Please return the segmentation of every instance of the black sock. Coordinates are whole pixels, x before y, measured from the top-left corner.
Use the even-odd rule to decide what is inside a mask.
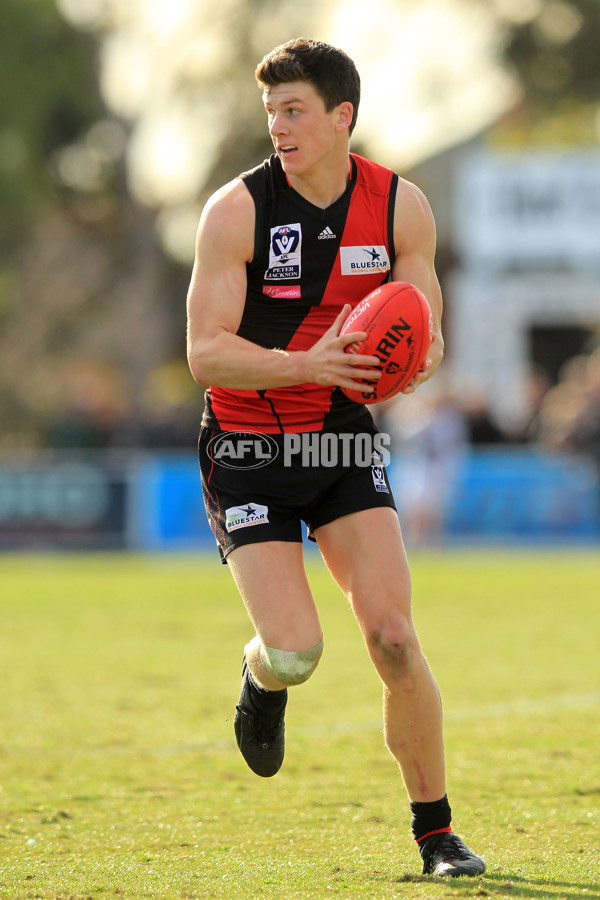
[[[421,802],[413,801],[409,803],[412,814],[411,825],[414,837],[417,843],[433,833],[450,832],[451,810],[446,794],[442,799],[430,802]]]
[[[287,689],[271,691],[262,687],[256,682],[248,668],[248,681],[252,703],[258,711],[268,714],[274,714],[282,711],[285,706],[287,695]]]

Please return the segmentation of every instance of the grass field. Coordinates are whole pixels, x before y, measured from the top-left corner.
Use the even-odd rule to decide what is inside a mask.
[[[380,735],[380,684],[368,660],[352,615],[318,559],[310,558],[309,573],[322,616],[327,649],[312,681],[294,690],[288,708],[286,761],[276,779],[261,780],[246,768],[233,739],[232,716],[238,695],[242,645],[252,634],[226,571],[215,558],[125,556],[13,556],[0,558],[0,898],[323,898],[333,896],[371,898],[511,897],[516,898],[600,898],[600,553],[553,552],[420,554],[412,558],[416,626],[444,696],[449,786],[455,828],[489,864],[483,878],[444,880],[421,876],[402,783]]]

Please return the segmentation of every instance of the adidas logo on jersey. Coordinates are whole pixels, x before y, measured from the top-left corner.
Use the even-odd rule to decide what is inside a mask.
[[[318,235],[318,240],[325,239],[334,239],[337,237],[332,231],[329,226],[326,226],[324,230]]]

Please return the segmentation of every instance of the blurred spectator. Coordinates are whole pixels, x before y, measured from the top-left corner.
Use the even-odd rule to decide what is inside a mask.
[[[577,356],[565,363],[560,372],[558,383],[548,391],[542,401],[532,436],[537,442],[551,448],[586,452],[593,456],[600,466],[600,346],[588,356]]]
[[[417,393],[408,397],[401,395],[385,405],[383,421],[377,421],[380,428],[386,428],[392,439],[395,452],[390,473],[406,543],[413,547],[438,546],[442,544],[445,517],[469,441],[468,420],[451,395],[435,391],[425,384]]]
[[[129,407],[128,397],[120,376],[113,368],[103,363],[76,359],[66,361],[61,371],[53,374],[60,386],[60,407],[54,419],[47,429],[46,440],[52,447],[68,449],[76,448],[97,449],[114,446],[116,434],[123,426]]]
[[[145,387],[142,399],[144,426],[142,436],[143,447],[154,449],[170,449],[183,448],[190,451],[197,445],[202,411],[196,384],[191,377],[186,363],[176,360],[163,365],[152,372]]]
[[[120,372],[115,368],[102,363],[78,359],[65,362],[61,371],[54,373],[56,384],[56,410],[48,410],[50,423],[46,430],[46,443],[57,449],[98,449],[132,447],[152,449],[193,449],[197,441],[202,410],[198,402],[197,390],[186,365],[178,360],[163,365],[154,370],[147,380],[139,408],[134,412]]]
[[[588,360],[585,373],[584,392],[585,396],[584,413],[581,420],[577,422],[573,437],[575,446],[583,448],[591,452],[595,457],[600,467],[600,346],[595,352],[591,354]]]
[[[549,377],[542,368],[538,368],[533,371],[530,376],[527,385],[527,396],[529,413],[529,417],[516,437],[523,442],[529,442],[534,439],[538,425],[540,410],[545,397],[552,385]]]
[[[542,401],[533,436],[536,441],[547,448],[585,453],[596,467],[598,499],[600,504],[600,345],[588,356],[577,356],[567,362],[560,371],[558,384],[549,390]]]
[[[474,387],[467,387],[460,392],[460,407],[465,417],[468,434],[469,445],[477,446],[503,443],[509,438],[491,416],[487,394],[481,389]]]

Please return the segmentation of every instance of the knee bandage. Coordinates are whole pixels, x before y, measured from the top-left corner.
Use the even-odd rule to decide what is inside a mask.
[[[265,669],[276,679],[285,685],[297,685],[305,682],[316,668],[323,650],[323,640],[322,637],[318,644],[308,650],[298,651],[288,651],[271,648],[261,644],[260,649],[260,659]]]

